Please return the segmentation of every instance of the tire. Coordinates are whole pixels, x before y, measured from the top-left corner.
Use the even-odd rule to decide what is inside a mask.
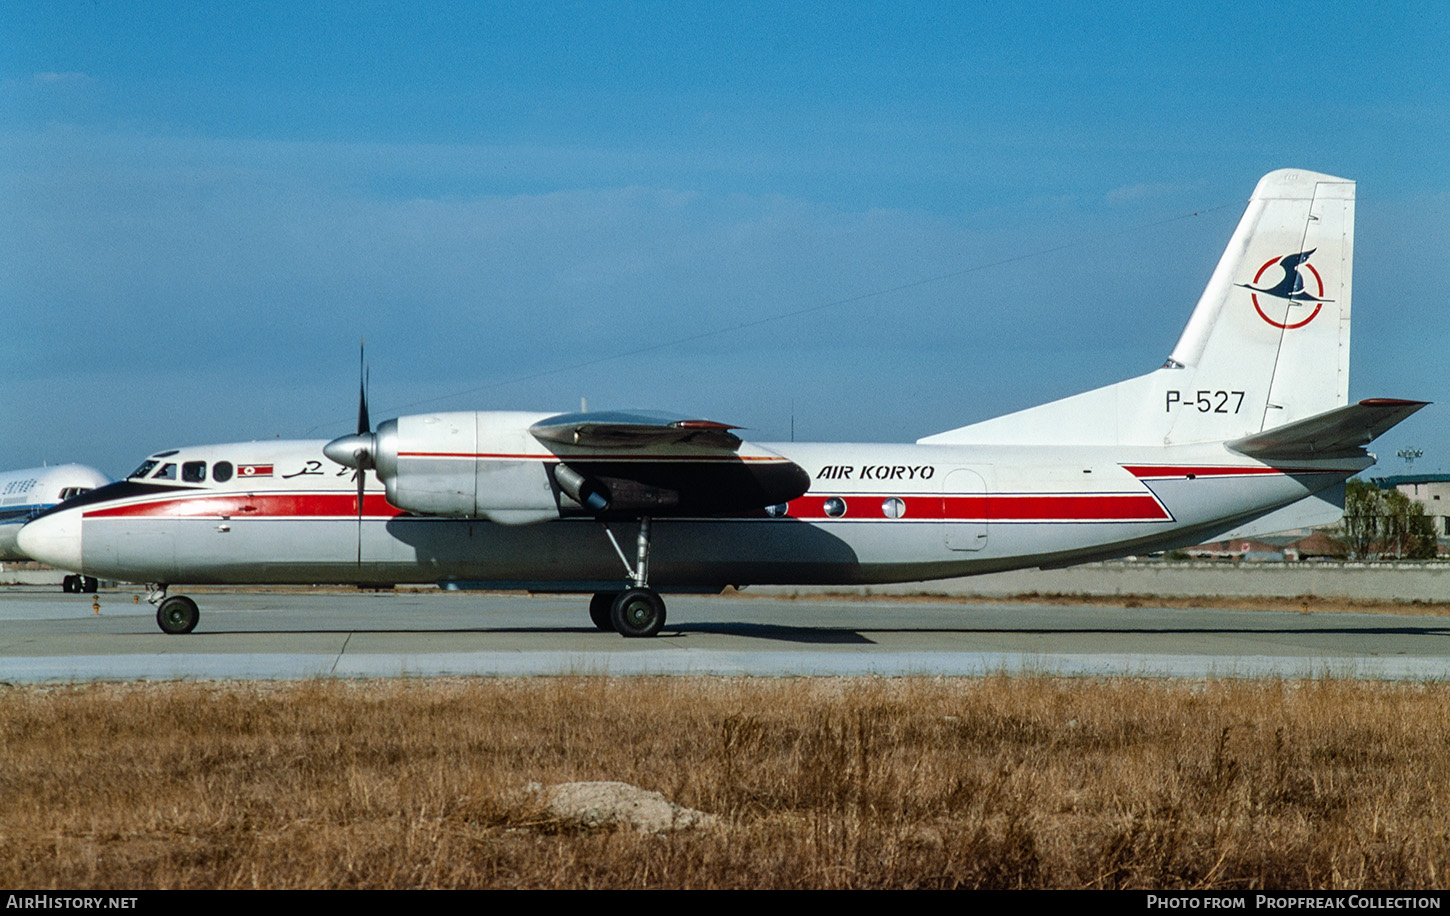
[[[590,619],[598,630],[606,632],[616,632],[612,619],[612,606],[614,601],[619,593],[613,592],[601,592],[594,594],[590,601],[589,610]]]
[[[78,577],[74,575],[65,575],[62,581],[62,591],[68,594],[78,592],[77,581]]]
[[[162,601],[157,610],[157,622],[162,631],[171,635],[179,635],[191,633],[195,628],[199,620],[199,608],[193,600],[184,596],[172,596]]]
[[[99,584],[95,577],[82,576],[80,579],[80,586],[79,591],[83,592],[92,593],[97,592]]]
[[[614,629],[623,636],[631,638],[643,638],[656,636],[664,625],[666,615],[664,602],[652,588],[631,588],[617,595],[612,602],[611,617]]]

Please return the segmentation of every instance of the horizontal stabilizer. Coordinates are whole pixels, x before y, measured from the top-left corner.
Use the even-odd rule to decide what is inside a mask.
[[[1367,444],[1429,403],[1421,401],[1379,398],[1365,400],[1225,443],[1229,449],[1253,458],[1265,460],[1347,457],[1360,454]]]
[[[538,421],[529,428],[530,433],[541,442],[572,446],[627,449],[683,445],[734,452],[740,448],[741,439],[729,431],[739,427],[708,420],[687,418],[652,412],[636,411],[594,411],[558,415]]]

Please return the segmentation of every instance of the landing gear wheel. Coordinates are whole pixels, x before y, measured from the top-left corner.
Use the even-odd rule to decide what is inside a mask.
[[[614,632],[615,628],[612,619],[612,606],[619,593],[613,592],[602,592],[594,594],[590,601],[589,610],[590,619],[599,630],[607,632]]]
[[[612,602],[611,617],[613,628],[623,636],[634,638],[656,636],[663,626],[666,618],[664,602],[653,589],[636,587],[627,590],[617,595]]]
[[[95,577],[84,576],[78,577],[80,581],[78,590],[82,592],[94,592],[98,590],[98,581]]]
[[[163,632],[173,635],[188,634],[194,630],[199,620],[199,609],[194,601],[184,596],[172,596],[161,602],[157,610],[157,622]]]
[[[78,581],[80,577],[75,575],[65,575],[62,581],[62,591],[65,593],[75,593],[79,591]]]

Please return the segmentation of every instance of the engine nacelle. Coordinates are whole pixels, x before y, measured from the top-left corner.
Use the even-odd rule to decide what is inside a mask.
[[[490,411],[413,415],[386,421],[373,433],[364,432],[330,441],[322,451],[343,466],[376,471],[393,506],[421,515],[485,519],[504,524],[528,524],[583,512],[599,517],[748,515],[796,498],[809,488],[810,477],[800,466],[762,447],[741,443],[725,425],[707,421],[675,420],[637,413],[558,415],[523,412]]]
[[[560,517],[559,502],[549,476],[552,455],[528,432],[531,424],[550,414],[523,412],[492,411],[444,413],[406,416],[380,424],[375,434],[374,467],[384,483],[390,504],[417,514],[465,518],[483,517],[502,524],[526,524]]]

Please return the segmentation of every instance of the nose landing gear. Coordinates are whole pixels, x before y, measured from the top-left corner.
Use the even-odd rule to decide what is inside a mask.
[[[192,633],[199,621],[199,608],[195,601],[185,596],[166,596],[167,585],[159,585],[148,597],[148,602],[157,606],[156,618],[159,628],[168,635],[180,635]]]

